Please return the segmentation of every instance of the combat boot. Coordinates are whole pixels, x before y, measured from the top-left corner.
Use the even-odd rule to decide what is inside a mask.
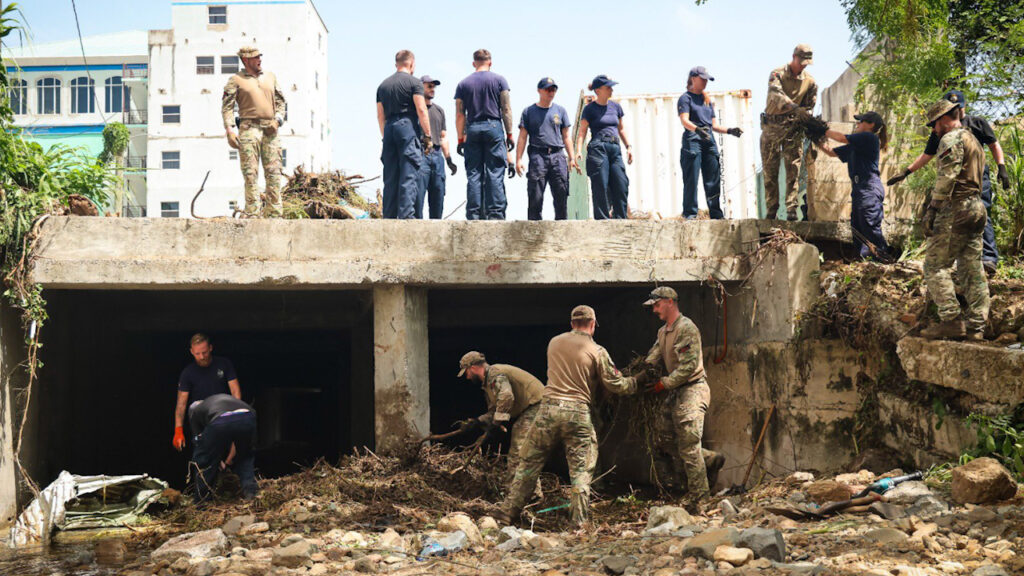
[[[713,491],[716,484],[719,472],[723,468],[725,461],[724,456],[716,452],[711,451],[707,451],[708,456],[704,458],[707,474],[709,488]]]
[[[964,338],[965,334],[965,326],[963,320],[952,320],[938,323],[921,330],[920,335],[922,338],[931,339],[955,340]]]
[[[966,333],[965,340],[972,342],[985,342],[984,334],[984,330],[971,330]]]

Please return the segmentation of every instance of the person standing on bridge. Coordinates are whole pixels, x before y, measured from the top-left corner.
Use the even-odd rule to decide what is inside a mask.
[[[491,71],[492,57],[488,50],[481,49],[474,52],[473,61],[475,72],[464,79],[457,85],[455,93],[456,109],[456,128],[458,136],[457,152],[465,157],[467,185],[466,220],[505,220],[507,204],[504,180],[506,167],[510,178],[515,175],[511,153],[514,147],[512,114],[508,82],[504,77]]]
[[[416,203],[416,218],[423,218],[424,198],[427,201],[430,219],[441,219],[443,215],[444,199],[446,191],[446,183],[445,164],[450,169],[452,175],[456,174],[458,168],[451,159],[447,140],[445,111],[434,101],[436,86],[440,85],[440,81],[426,75],[421,78],[424,88],[424,94],[430,122],[430,131],[432,143],[432,151],[425,155],[422,175],[423,179]]]
[[[424,156],[431,153],[433,144],[431,130],[422,81],[414,76],[415,56],[410,50],[400,50],[395,57],[396,72],[384,80],[377,89],[376,97],[378,122],[383,141],[382,154],[384,188],[382,202],[383,217],[390,219],[411,219],[416,217],[416,205],[420,194]]]
[[[578,169],[569,130],[571,123],[566,110],[552,101],[559,87],[551,77],[545,77],[538,84],[539,102],[523,110],[519,127],[518,149],[516,153],[516,172],[523,176],[522,158],[524,151],[529,150],[529,170],[527,174],[528,220],[541,220],[545,187],[550,184],[553,201],[555,220],[567,220],[567,203],[569,192],[569,170]]]
[[[633,164],[632,148],[627,138],[623,120],[624,111],[618,103],[610,100],[617,82],[602,74],[595,77],[588,87],[595,92],[595,99],[584,107],[581,116],[576,145],[578,165],[583,162],[581,152],[588,129],[593,133],[587,149],[586,170],[590,179],[594,220],[628,218],[628,190],[629,182],[623,161],[620,141],[625,144],[628,164]]]

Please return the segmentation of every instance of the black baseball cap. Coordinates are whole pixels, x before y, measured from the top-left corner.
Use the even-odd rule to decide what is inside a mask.
[[[550,77],[545,77],[539,81],[537,86],[538,90],[543,90],[549,88],[558,88],[557,83]]]
[[[432,78],[432,77],[428,75],[421,76],[421,80],[424,85],[428,84],[432,84],[436,86],[441,84],[441,82]]]
[[[597,76],[592,80],[591,85],[591,89],[595,90],[601,87],[608,86],[610,87],[618,84],[619,83],[611,79],[606,75],[602,74]]]
[[[690,70],[689,75],[691,77],[697,76],[709,81],[713,81],[715,80],[703,66],[696,66]]]
[[[856,120],[870,123],[876,126],[881,126],[885,125],[885,121],[881,115],[873,111],[870,111],[865,113],[855,115],[854,118]]]
[[[963,92],[959,90],[950,90],[943,95],[943,99],[947,100],[952,103],[956,104],[961,109],[965,108],[966,104],[966,100],[965,96]]]

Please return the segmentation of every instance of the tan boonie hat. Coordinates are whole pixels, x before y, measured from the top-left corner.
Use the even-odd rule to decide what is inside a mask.
[[[482,353],[475,351],[469,351],[460,359],[460,370],[456,376],[461,377],[465,374],[466,369],[474,365],[482,363],[486,361],[485,357]]]
[[[585,305],[579,305],[574,308],[571,313],[571,320],[596,320],[596,313],[592,307]]]
[[[959,105],[946,99],[941,99],[928,107],[926,114],[928,121],[927,126],[932,128],[939,118],[940,118],[958,107]]]
[[[254,58],[262,55],[260,51],[256,46],[248,45],[243,47],[238,51],[237,55],[241,58]]]
[[[662,299],[667,299],[678,300],[678,296],[675,290],[666,286],[655,288],[648,296],[648,300],[643,303],[644,306],[651,306],[659,300]]]
[[[808,44],[797,44],[792,55],[801,57],[801,63],[805,66],[813,64],[813,52],[812,47]]]

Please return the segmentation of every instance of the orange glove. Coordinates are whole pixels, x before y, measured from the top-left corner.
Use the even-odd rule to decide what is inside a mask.
[[[182,426],[176,426],[174,436],[171,444],[179,451],[182,451],[185,445],[185,440],[183,428]]]
[[[666,389],[661,379],[653,383],[646,386],[647,393],[653,393],[657,394],[665,391]]]

